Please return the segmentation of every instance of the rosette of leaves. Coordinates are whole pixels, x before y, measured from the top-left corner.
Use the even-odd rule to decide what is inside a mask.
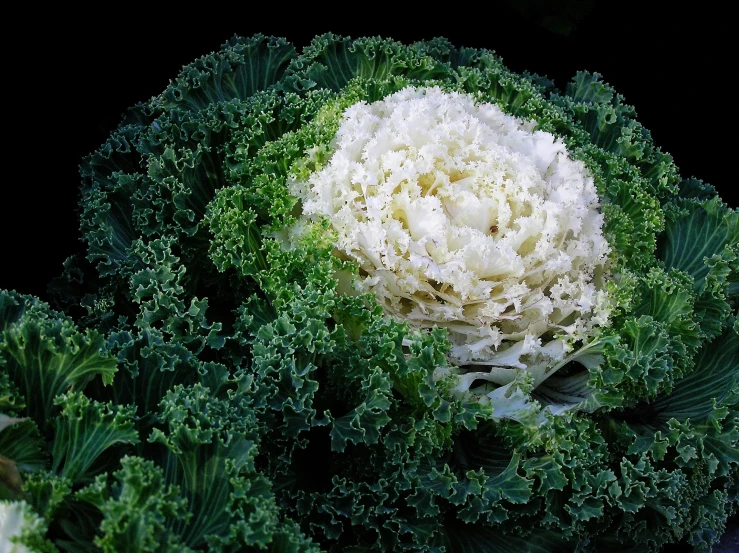
[[[23,513],[13,528],[13,542],[46,551],[193,551],[594,552],[657,551],[679,541],[708,552],[738,505],[739,217],[706,182],[684,177],[636,119],[634,110],[596,74],[578,73],[563,90],[537,75],[511,73],[493,52],[456,47],[442,39],[406,45],[385,38],[351,39],[325,34],[300,53],[283,40],[264,37],[236,38],[183,69],[162,94],[132,108],[109,140],[83,162],[80,213],[86,256],[70,259],[54,285],[54,306],[14,292],[0,293],[0,448],[4,513]],[[346,125],[356,115],[425,95],[459,99],[479,121],[513,121],[508,136],[520,131],[525,148],[492,139],[481,126],[460,167],[431,165],[435,172],[412,169],[422,156],[412,149],[414,137],[385,151],[406,151],[407,173],[389,216],[370,217],[374,195],[351,196],[359,224],[392,226],[415,241],[392,266],[386,251],[372,269],[356,251],[379,254],[337,223],[325,206],[362,184],[320,187],[351,143],[386,185],[396,169],[371,157],[377,134],[357,143]],[[483,313],[467,307],[463,280],[449,282],[412,248],[440,240],[433,219],[444,201],[450,217],[457,205],[460,226],[478,230],[480,248],[498,254],[497,273],[475,269],[474,251],[458,247],[426,256],[457,255],[457,275],[491,302]],[[471,172],[498,157],[511,188],[491,179],[488,200]],[[435,200],[420,200],[409,189],[434,186],[437,177]],[[539,282],[526,272],[539,267],[555,271]],[[536,211],[559,195],[561,208]],[[504,302],[494,294],[501,273]],[[575,174],[576,188],[558,187]],[[521,238],[512,254],[502,246]],[[445,125],[460,120],[451,108]],[[458,159],[444,152],[429,159]]]

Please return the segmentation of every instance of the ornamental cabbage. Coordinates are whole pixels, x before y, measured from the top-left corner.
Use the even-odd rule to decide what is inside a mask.
[[[318,37],[300,54],[283,39],[238,36],[185,68],[161,94],[132,108],[106,142],[81,164],[80,229],[86,252],[70,257],[50,287],[49,302],[14,291],[0,290],[0,537],[36,552],[246,552],[607,553],[664,551],[673,543],[709,553],[739,505],[739,213],[725,204],[711,185],[683,176],[599,74],[579,73],[561,90],[541,76],[513,73],[490,51],[458,48],[442,38],[408,45],[377,37],[354,40],[329,34]]]
[[[43,521],[25,501],[14,501],[0,500],[0,551],[11,553],[31,553],[38,551],[38,547],[43,547],[44,543],[42,536],[45,530]]]

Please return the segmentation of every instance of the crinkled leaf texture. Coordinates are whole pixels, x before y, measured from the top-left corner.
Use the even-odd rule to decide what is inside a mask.
[[[2,513],[13,513],[12,533],[43,551],[220,552],[426,552],[430,553],[535,552],[655,552],[680,541],[707,553],[739,506],[739,322],[739,217],[707,183],[684,178],[637,121],[634,110],[596,74],[580,73],[561,91],[539,76],[511,73],[493,52],[456,47],[441,38],[406,46],[388,39],[351,39],[324,34],[299,54],[283,40],[263,37],[237,38],[183,69],[162,94],[133,108],[105,143],[83,162],[80,213],[86,256],[70,258],[52,287],[53,306],[14,292],[0,291],[0,484]],[[291,193],[289,182],[306,181],[329,162],[345,108],[378,101],[408,87],[435,87],[490,103],[556,137],[594,179],[610,253],[598,285],[612,301],[610,321],[537,375],[521,373],[503,384],[447,359],[453,344],[444,328],[418,328],[386,313],[373,295],[356,294],[357,264],[335,254],[335,234],[325,220],[302,221],[302,200]]]

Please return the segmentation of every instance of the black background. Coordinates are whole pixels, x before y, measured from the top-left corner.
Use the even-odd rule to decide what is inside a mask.
[[[58,25],[51,13],[47,25],[27,26],[27,38],[8,46],[3,74],[6,114],[4,172],[1,218],[0,287],[45,297],[47,281],[61,272],[64,258],[81,248],[77,227],[78,165],[83,157],[98,147],[117,125],[126,108],[160,93],[185,64],[220,47],[233,34],[248,36],[258,32],[285,37],[300,49],[319,33],[330,32],[354,37],[380,35],[407,42],[445,36],[456,45],[494,49],[511,69],[546,75],[562,88],[577,70],[597,71],[636,109],[641,123],[650,130],[657,145],[673,156],[683,176],[696,176],[716,186],[725,200],[732,206],[733,178],[728,173],[737,157],[733,132],[737,100],[725,44],[734,42],[728,16],[705,5],[678,12],[633,4],[569,0],[549,8],[549,3],[534,1],[438,7],[420,3],[405,9],[392,5],[346,4],[338,13],[325,6],[295,11],[275,2],[266,12],[225,14],[227,7],[201,5],[198,12],[157,14],[119,10],[108,15],[60,13]]]
[[[128,107],[160,93],[186,63],[217,49],[234,34],[248,36],[257,33],[284,37],[301,49],[317,34],[332,32],[353,37],[380,35],[408,43],[444,35],[456,45],[496,50],[510,69],[546,75],[562,88],[578,69],[599,72],[637,111],[641,123],[651,131],[656,144],[673,157],[683,176],[695,176],[715,185],[728,205],[736,206],[733,167],[737,160],[735,126],[737,109],[736,64],[726,44],[735,44],[736,32],[727,13],[706,2],[681,10],[674,2],[665,7],[652,3],[513,0],[504,2],[430,4],[342,3],[340,8],[312,3],[298,9],[276,2],[233,8],[223,3],[199,4],[196,9],[169,4],[169,11],[159,13],[131,5],[106,5],[107,12],[46,11],[5,20],[5,30],[16,38],[5,42],[2,85],[4,91],[3,178],[0,207],[0,287],[46,298],[46,283],[61,272],[64,258],[82,249],[77,227],[78,163],[104,141]]]

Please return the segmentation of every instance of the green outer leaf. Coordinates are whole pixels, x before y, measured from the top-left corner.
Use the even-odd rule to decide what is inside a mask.
[[[709,267],[705,259],[722,253],[727,245],[736,248],[739,243],[739,213],[729,209],[717,197],[699,204],[695,202],[684,203],[687,213],[672,217],[666,225],[664,243],[660,250],[660,255],[668,267],[679,269],[693,276],[696,290],[702,292],[706,278],[709,273]]]
[[[103,337],[93,330],[78,332],[71,321],[50,310],[47,305],[31,297],[0,291],[0,362],[25,400],[27,414],[44,430],[53,415],[56,397],[71,389],[81,390],[96,376],[101,376],[103,384],[111,385],[116,369],[116,361],[105,353]]]
[[[177,78],[154,103],[159,104],[167,110],[182,110],[199,111],[211,105],[237,98],[244,99],[281,81],[290,62],[296,55],[294,47],[283,39],[258,35],[248,38],[234,37],[223,45],[218,53],[207,55],[184,67]]]
[[[96,536],[95,543],[104,553],[158,553],[193,552],[167,531],[166,526],[171,520],[188,519],[186,500],[178,495],[179,489],[171,486],[165,487],[163,480],[163,471],[152,462],[138,457],[125,457],[121,459],[121,470],[114,472],[115,483],[109,487],[104,476],[99,476],[93,484],[77,492],[76,498],[93,504],[104,514],[100,527],[100,535]]]
[[[63,407],[60,416],[54,420],[55,434],[52,449],[52,470],[57,474],[74,482],[83,481],[90,478],[88,471],[108,448],[120,443],[135,444],[140,440],[133,424],[134,408],[109,404],[105,404],[90,400],[80,392],[71,392],[55,398],[55,404]]]
[[[731,328],[727,328],[721,337],[704,347],[698,354],[694,371],[676,383],[671,393],[660,396],[653,402],[652,407],[657,414],[657,420],[664,423],[671,418],[683,421],[690,419],[697,422],[706,420],[713,412],[716,404],[723,404],[732,394],[736,394],[739,383],[739,335]]]
[[[572,553],[574,545],[556,532],[545,530],[535,529],[533,533],[525,537],[507,535],[490,527],[479,525],[470,525],[450,524],[445,527],[444,538],[444,544],[450,553]]]
[[[35,422],[29,419],[22,419],[17,423],[0,431],[0,455],[13,461],[20,471],[27,472],[41,470],[47,466],[48,460],[44,441]]]

